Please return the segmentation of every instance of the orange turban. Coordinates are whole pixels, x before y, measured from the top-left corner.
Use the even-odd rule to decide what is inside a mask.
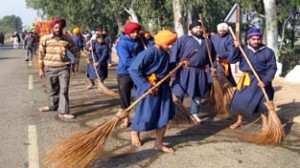
[[[141,30],[141,25],[137,23],[133,22],[130,22],[124,26],[124,30],[125,34],[129,35],[130,34],[137,30]]]
[[[164,44],[171,44],[175,42],[177,38],[177,34],[176,34],[171,31],[167,30],[163,30],[159,32],[154,36],[154,38],[155,44],[160,46]]]
[[[146,39],[150,39],[152,36],[150,32],[146,32],[144,35],[144,36]]]

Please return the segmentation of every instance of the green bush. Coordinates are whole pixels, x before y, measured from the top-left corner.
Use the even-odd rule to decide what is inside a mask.
[[[300,47],[289,48],[287,47],[288,48],[283,48],[280,52],[279,60],[282,64],[283,65],[282,70],[282,74],[280,75],[284,77],[290,70],[291,70],[297,65],[300,63]]]

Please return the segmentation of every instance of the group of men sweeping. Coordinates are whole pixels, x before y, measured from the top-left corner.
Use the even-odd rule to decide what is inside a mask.
[[[230,128],[235,129],[242,125],[243,117],[251,114],[257,112],[261,113],[263,128],[267,125],[268,111],[264,105],[265,100],[262,92],[259,88],[265,88],[270,99],[273,99],[274,91],[272,85],[272,81],[277,70],[274,52],[269,48],[262,44],[262,34],[260,30],[256,28],[248,29],[247,36],[248,44],[243,47],[252,64],[262,81],[258,81],[242,55],[239,49],[241,45],[239,41],[234,39],[230,34],[226,23],[222,23],[217,26],[218,32],[217,34],[210,36],[204,31],[203,23],[198,21],[193,23],[189,26],[190,34],[179,37],[174,32],[167,30],[159,31],[154,37],[154,45],[145,47],[142,40],[139,36],[139,32],[142,28],[140,24],[132,22],[127,23],[124,27],[124,31],[120,37],[116,48],[119,59],[117,70],[117,75],[118,87],[120,98],[120,113],[130,106],[131,100],[131,91],[133,90],[137,99],[147,92],[150,94],[138,103],[135,109],[135,113],[131,125],[132,133],[131,131],[132,143],[135,146],[141,146],[140,132],[152,130],[156,130],[156,139],[154,148],[168,153],[175,151],[172,149],[163,145],[163,139],[169,120],[173,119],[175,114],[175,107],[172,100],[172,94],[182,101],[185,97],[190,97],[192,101],[190,111],[190,115],[199,125],[203,121],[198,115],[202,103],[209,98],[212,87],[212,74],[218,73],[225,76],[234,88],[236,85],[236,91],[228,108],[232,112],[238,114],[238,119]],[[61,117],[70,118],[75,117],[69,113],[69,108],[68,91],[71,65],[70,60],[66,55],[68,49],[75,54],[75,60],[73,70],[77,73],[79,60],[79,51],[75,49],[74,45],[68,38],[63,35],[62,30],[65,26],[65,21],[60,19],[54,19],[51,25],[52,33],[42,38],[39,50],[39,61],[40,69],[39,74],[42,79],[46,75],[51,84],[51,88],[49,105],[41,108],[40,111],[58,111]],[[240,62],[239,67],[243,74],[237,85],[230,70],[230,63]],[[179,65],[184,65],[180,69],[172,74],[172,80],[167,80],[161,83],[157,87],[157,83],[167,75],[173,69]],[[129,127],[129,119],[127,116],[120,125],[125,128]]]

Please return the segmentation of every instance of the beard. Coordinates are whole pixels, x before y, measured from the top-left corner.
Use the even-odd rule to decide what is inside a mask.
[[[62,32],[53,32],[54,37],[60,37],[64,34]]]
[[[203,38],[203,33],[199,32],[193,32],[192,30],[191,34],[196,37],[200,39]]]

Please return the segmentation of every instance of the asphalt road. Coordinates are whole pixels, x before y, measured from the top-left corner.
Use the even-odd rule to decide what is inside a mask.
[[[40,106],[46,105],[47,99],[47,82],[39,79],[37,75],[37,66],[35,62],[31,64],[25,61],[25,50],[13,50],[11,45],[6,46],[0,46],[0,125],[0,155],[0,168],[33,168],[44,167],[41,162],[45,156],[46,151],[55,143],[74,132],[87,129],[105,121],[114,115],[118,106],[118,98],[100,94],[94,89],[85,91],[86,81],[84,75],[84,61],[82,61],[79,75],[72,77],[70,91],[71,113],[76,114],[76,119],[68,121],[59,119],[55,112],[42,113],[37,111]],[[283,120],[288,136],[281,146],[275,147],[258,145],[241,142],[237,137],[243,133],[248,133],[254,130],[258,130],[260,122],[250,124],[255,118],[246,121],[244,126],[235,131],[228,129],[228,125],[234,121],[232,119],[215,121],[211,117],[205,124],[196,126],[169,124],[165,140],[167,144],[177,151],[173,154],[164,154],[152,149],[155,136],[155,132],[147,132],[142,134],[144,145],[139,148],[132,147],[130,143],[130,129],[117,129],[113,134],[105,147],[104,155],[96,160],[90,167],[95,168],[110,168],[115,167],[142,168],[146,167],[155,168],[169,168],[180,167],[195,168],[199,167],[204,168],[267,168],[271,167],[278,168],[298,168],[300,164],[300,125],[292,122],[288,115],[288,111],[282,110],[285,114]],[[115,71],[113,67],[109,72],[109,79],[104,83],[116,92],[116,84]],[[299,110],[284,108],[298,114]],[[279,96],[278,100],[284,101]],[[202,111],[208,111],[207,107]],[[300,100],[297,98],[298,106]],[[188,101],[184,104],[189,105]]]

